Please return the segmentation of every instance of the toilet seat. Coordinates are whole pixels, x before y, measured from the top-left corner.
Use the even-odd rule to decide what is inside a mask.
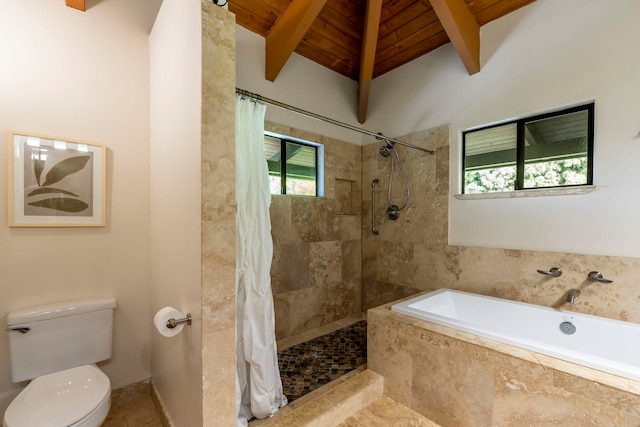
[[[50,374],[34,379],[11,403],[5,412],[4,421],[4,427],[40,427],[99,426],[108,413],[110,405],[110,382],[107,376],[95,365],[85,365],[78,367]],[[90,424],[89,419],[98,421],[94,424]]]

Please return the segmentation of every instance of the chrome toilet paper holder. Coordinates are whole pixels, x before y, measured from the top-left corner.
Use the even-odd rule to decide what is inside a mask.
[[[187,325],[191,325],[192,323],[192,317],[190,313],[187,313],[186,317],[181,319],[177,319],[171,318],[167,320],[166,327],[170,329],[173,329],[180,324],[186,323]]]

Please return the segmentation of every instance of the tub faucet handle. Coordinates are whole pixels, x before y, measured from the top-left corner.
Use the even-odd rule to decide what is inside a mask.
[[[601,272],[594,271],[590,271],[592,272],[589,272],[587,277],[589,281],[607,284],[614,282],[612,280],[604,279],[604,278]]]
[[[7,332],[11,332],[16,331],[22,333],[20,334],[24,334],[30,331],[31,329],[31,327],[27,326],[10,326],[6,328],[6,329]]]
[[[562,275],[562,271],[560,268],[554,267],[547,271],[538,269],[537,272],[543,275],[545,275],[555,277],[559,277]]]

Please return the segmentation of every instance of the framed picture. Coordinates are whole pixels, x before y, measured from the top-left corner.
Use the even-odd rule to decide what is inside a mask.
[[[8,192],[8,221],[10,227],[99,227],[105,225],[105,197],[106,155],[104,146],[62,138],[50,137],[14,131],[9,133]]]

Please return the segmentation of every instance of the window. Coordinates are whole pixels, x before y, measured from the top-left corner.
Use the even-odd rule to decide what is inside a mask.
[[[310,196],[320,196],[320,190],[319,167],[321,163],[322,145],[265,132],[265,154],[268,165],[271,194],[280,194]]]
[[[586,185],[593,185],[594,103],[572,108],[463,132],[463,193],[501,192],[528,189]]]

